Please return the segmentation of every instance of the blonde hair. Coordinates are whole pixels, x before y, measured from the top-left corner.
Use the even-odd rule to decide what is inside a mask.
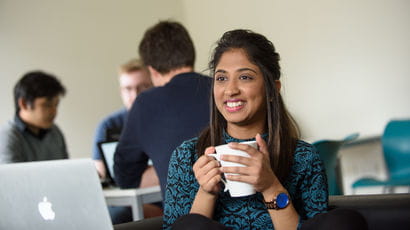
[[[128,73],[140,70],[146,71],[146,69],[141,60],[134,58],[125,63],[119,67],[119,71],[118,71],[120,75],[124,73]]]

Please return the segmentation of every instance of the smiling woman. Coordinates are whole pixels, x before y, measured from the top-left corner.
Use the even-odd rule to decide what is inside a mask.
[[[228,125],[228,133],[236,133],[240,134],[240,130],[246,127],[246,129],[251,128],[258,132],[263,132],[266,120],[266,101],[263,76],[258,66],[249,61],[244,50],[240,49],[233,49],[223,54],[215,72],[214,81],[214,86],[213,90],[215,98],[215,103],[217,108],[230,125]],[[244,135],[243,139],[249,138],[248,130]]]
[[[168,182],[165,200],[164,224],[166,229],[193,229],[200,225],[204,229],[294,229],[302,227],[318,229],[328,228],[322,220],[330,220],[329,216],[325,215],[328,205],[328,196],[326,178],[321,160],[313,146],[299,139],[298,127],[285,107],[280,92],[280,77],[279,56],[272,43],[262,35],[246,30],[234,30],[225,33],[217,44],[209,67],[213,75],[213,91],[211,103],[211,121],[209,127],[205,129],[199,137],[186,141],[174,151],[169,164]],[[223,175],[229,181],[251,184],[256,192],[255,194],[237,197],[222,190]],[[213,156],[217,145],[227,144],[231,149],[243,151],[247,155],[234,155],[230,153],[218,153],[220,162],[233,162],[234,166],[219,163]],[[355,226],[363,227],[363,220],[356,213],[352,215],[335,215],[344,218],[352,218],[347,221]],[[236,142],[256,141],[258,149]],[[350,226],[343,226],[339,229],[355,229]]]

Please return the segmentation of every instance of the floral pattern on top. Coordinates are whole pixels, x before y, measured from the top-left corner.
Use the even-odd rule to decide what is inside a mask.
[[[299,140],[295,149],[294,158],[290,173],[283,185],[287,190],[290,196],[293,205],[299,215],[299,228],[305,219],[314,217],[317,214],[326,212],[328,205],[328,198],[327,181],[323,164],[315,148],[311,145],[303,141]],[[198,158],[196,151],[197,138],[194,138],[181,144],[173,153],[170,160],[169,166],[167,186],[164,207],[164,229],[170,229],[175,220],[181,216],[189,214],[191,207],[199,187],[193,171],[193,165]],[[219,222],[229,228],[236,229],[274,229],[271,218],[263,202],[263,197],[261,193],[257,193],[246,197],[232,198],[227,191],[225,193],[222,188],[216,201],[214,215],[213,219]],[[225,143],[249,141],[255,139],[242,140],[236,139],[224,133]],[[261,136],[266,140],[267,134]]]

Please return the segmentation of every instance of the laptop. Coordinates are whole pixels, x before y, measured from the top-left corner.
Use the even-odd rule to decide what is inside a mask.
[[[105,182],[104,180],[102,185],[107,186],[116,186],[115,180],[114,167],[114,156],[116,148],[118,141],[106,141],[102,142],[98,142],[98,146],[102,154],[102,156],[101,156],[105,166],[106,176]]]
[[[104,141],[98,143],[98,146],[102,155],[102,159],[104,163],[106,171],[106,180],[102,182],[103,186],[109,186],[116,187],[114,168],[114,156],[118,141]],[[152,166],[153,164],[151,159],[149,159],[147,164],[149,165],[147,166]]]
[[[0,184],[0,229],[16,230],[27,229],[40,229],[44,230],[53,229],[61,229],[65,230],[74,229],[97,229],[108,230],[113,228],[106,204],[103,194],[101,185],[92,159],[74,159],[72,160],[56,160],[6,164],[0,165],[0,173],[1,177]]]

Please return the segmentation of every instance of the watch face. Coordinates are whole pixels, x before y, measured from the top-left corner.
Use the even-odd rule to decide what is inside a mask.
[[[278,208],[284,208],[288,205],[289,201],[289,199],[288,195],[284,193],[280,193],[276,198],[276,203]]]

